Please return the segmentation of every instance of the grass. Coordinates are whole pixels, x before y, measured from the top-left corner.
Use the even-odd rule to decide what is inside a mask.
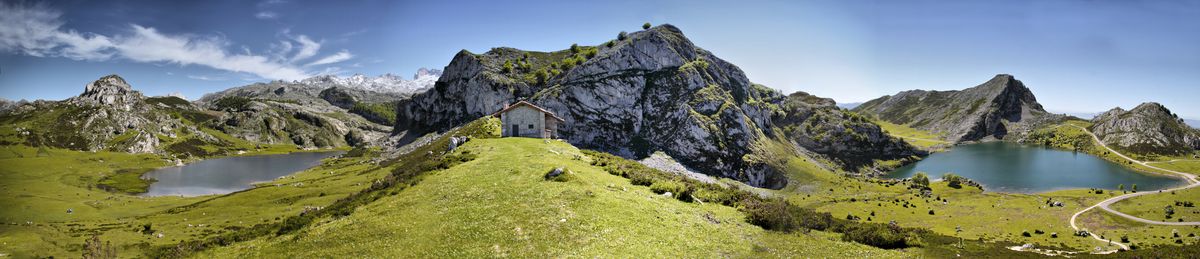
[[[1200,235],[1200,229],[1190,226],[1169,226],[1153,225],[1136,222],[1099,210],[1092,210],[1081,215],[1079,221],[1091,232],[1102,236],[1115,242],[1120,242],[1122,236],[1126,236],[1129,242],[1124,244],[1137,247],[1134,249],[1145,249],[1156,246],[1177,247],[1181,245],[1193,247],[1200,243],[1200,238],[1196,238],[1195,235]],[[1179,233],[1179,237],[1174,237],[1174,233]],[[1174,241],[1179,239],[1181,243]],[[1194,235],[1192,238],[1187,235]]]
[[[873,120],[871,121],[877,124],[888,134],[904,140],[912,145],[926,149],[940,149],[939,146],[949,145],[953,143],[943,140],[945,137],[934,133],[913,128],[903,125],[896,124],[881,120]]]
[[[154,155],[107,152],[84,152],[49,148],[49,156],[37,157],[37,148],[19,146],[2,146],[0,152],[0,197],[0,228],[0,253],[16,257],[75,257],[80,254],[84,240],[96,232],[103,241],[115,244],[121,257],[146,257],[150,248],[227,233],[234,229],[245,228],[297,214],[307,206],[327,206],[335,200],[367,187],[375,179],[381,178],[388,171],[366,162],[371,158],[329,159],[321,166],[295,174],[295,178],[274,180],[257,188],[231,194],[194,197],[142,197],[106,191],[98,187],[103,178],[116,174],[166,166],[168,162]],[[153,233],[164,233],[163,239],[141,232],[142,225],[152,225]]]
[[[1149,164],[1153,166],[1176,171],[1193,174],[1200,174],[1200,160],[1180,160],[1182,161],[1158,162],[1150,162]]]
[[[1111,205],[1112,209],[1120,211],[1127,214],[1149,220],[1170,221],[1177,221],[1181,219],[1184,221],[1200,221],[1200,204],[1195,204],[1200,202],[1200,188],[1187,189],[1171,192],[1162,192],[1155,194],[1135,197],[1120,201]],[[1169,218],[1166,217],[1166,206],[1171,206],[1175,213]],[[1196,205],[1190,207],[1186,207],[1181,204],[1176,204],[1176,202],[1185,202],[1189,201]]]
[[[138,194],[147,192],[148,188],[155,181],[152,179],[142,179],[142,174],[150,171],[150,168],[140,168],[136,169],[121,169],[100,179],[99,183],[95,186],[103,189],[131,194]]]
[[[899,253],[855,244],[828,240],[829,234],[815,235],[772,233],[747,223],[736,209],[712,203],[690,203],[653,193],[650,187],[634,185],[627,179],[606,172],[590,164],[590,158],[566,143],[525,138],[475,139],[455,151],[479,155],[476,159],[429,175],[418,185],[364,206],[348,217],[322,221],[313,227],[293,234],[261,239],[203,252],[200,257],[307,256],[324,257],[352,255],[358,257],[487,257],[502,256],[525,257],[663,257],[672,256],[695,257],[728,256],[746,257],[788,251],[787,255],[807,257],[875,256],[896,257]],[[565,167],[573,176],[567,182],[548,181],[542,176],[555,167]]]
[[[889,187],[889,181],[852,180],[843,184],[846,190],[829,191],[800,198],[810,206],[842,218],[852,215],[860,217],[861,221],[883,223],[894,221],[903,226],[925,228],[944,235],[991,241],[1034,244],[1040,247],[1051,247],[1069,250],[1085,250],[1096,244],[1093,240],[1069,236],[1073,231],[1068,222],[1071,215],[1081,209],[1113,195],[1109,193],[1096,194],[1083,190],[1069,190],[1038,194],[985,193],[974,187],[965,186],[960,189],[948,187],[946,182],[935,182],[931,184],[934,193],[929,197],[921,197],[918,193],[907,188],[907,183],[894,183]],[[1047,199],[1063,202],[1064,207],[1051,207],[1046,204]],[[1041,229],[1045,234],[1024,237],[1020,234],[1025,231],[1032,233]],[[1050,238],[1052,232],[1058,233],[1058,238]],[[962,233],[956,231],[956,227],[962,227]],[[934,215],[929,214],[930,209],[934,211]]]

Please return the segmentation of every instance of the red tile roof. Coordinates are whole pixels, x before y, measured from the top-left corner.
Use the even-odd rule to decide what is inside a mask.
[[[525,101],[520,101],[514,104],[509,105],[499,111],[492,114],[492,116],[499,117],[503,113],[507,112],[520,106],[526,106],[530,107],[551,117],[561,122],[565,122],[566,121],[557,116],[553,113],[543,108],[530,103]]]

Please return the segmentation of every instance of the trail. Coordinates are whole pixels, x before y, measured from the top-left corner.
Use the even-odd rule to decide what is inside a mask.
[[[1155,194],[1155,193],[1168,192],[1193,188],[1200,186],[1200,180],[1198,180],[1196,175],[1170,170],[1149,165],[1149,162],[1140,161],[1127,156],[1109,147],[1094,134],[1085,128],[1074,125],[1069,125],[1079,128],[1092,137],[1094,141],[1106,149],[1122,158],[1146,167],[1170,173],[1187,181],[1188,185],[1181,187],[1152,192],[1131,193],[1118,196],[1107,199],[1084,209],[1074,214],[1070,219],[1070,226],[1077,231],[1081,230],[1076,223],[1077,217],[1082,214],[1094,208],[1098,207],[1115,215],[1132,220],[1148,224],[1161,225],[1173,225],[1177,226],[1186,225],[1200,225],[1200,222],[1166,222],[1149,220],[1126,214],[1109,208],[1110,205],[1119,201],[1134,197]],[[1104,239],[1094,233],[1088,233],[1095,239],[1118,246],[1125,250],[1129,250],[1129,246],[1110,240]],[[1116,251],[1106,251],[1102,253],[1110,253]]]

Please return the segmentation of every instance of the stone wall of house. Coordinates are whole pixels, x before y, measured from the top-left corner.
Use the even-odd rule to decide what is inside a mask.
[[[545,114],[533,108],[526,106],[520,106],[500,115],[503,125],[502,135],[506,137],[510,137],[514,136],[523,137],[542,138],[545,127]],[[514,133],[514,126],[518,129]]]

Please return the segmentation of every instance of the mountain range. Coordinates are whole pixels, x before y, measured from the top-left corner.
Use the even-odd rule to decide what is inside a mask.
[[[440,132],[499,110],[508,104],[523,100],[550,109],[566,121],[558,130],[565,140],[577,146],[602,150],[629,157],[644,157],[656,151],[662,151],[684,164],[708,174],[736,179],[755,186],[779,188],[788,183],[781,170],[783,163],[771,157],[787,157],[802,153],[827,154],[847,169],[858,171],[871,161],[905,158],[922,153],[905,143],[882,133],[878,126],[837,110],[832,101],[803,94],[788,96],[768,87],[752,83],[739,68],[695,45],[675,26],[661,25],[595,46],[577,46],[554,52],[527,51],[510,48],[496,48],[480,55],[463,50],[455,56],[433,88],[400,102],[395,133],[410,139],[431,132]],[[865,143],[870,145],[845,145],[850,142]]]

